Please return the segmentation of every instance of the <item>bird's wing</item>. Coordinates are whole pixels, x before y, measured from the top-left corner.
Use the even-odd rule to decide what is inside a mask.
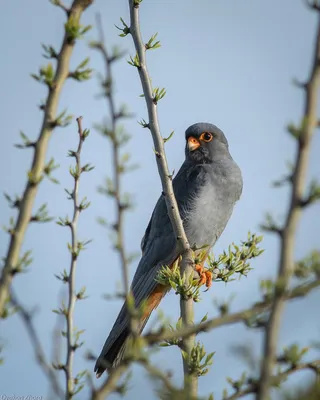
[[[167,211],[164,195],[160,195],[141,243],[141,247],[143,254],[138,266],[132,282],[132,289],[137,305],[151,294],[157,285],[155,279],[160,268],[165,265],[171,265],[179,256],[179,249]],[[182,220],[184,221],[188,214],[192,209],[193,203],[204,184],[206,177],[206,172],[202,167],[192,166],[185,161],[173,181],[173,187]]]
[[[179,250],[168,214],[163,194],[159,199],[156,205],[142,242],[142,246],[143,254],[136,271],[132,283],[131,288],[137,308],[143,300],[148,300],[145,317],[140,322],[139,329],[142,330],[152,311],[158,304],[166,292],[167,288],[158,284],[155,279],[162,266],[167,265],[172,265],[175,260],[179,257]],[[186,161],[180,169],[173,181],[173,187],[182,220],[186,217],[192,206],[192,202],[196,197],[204,182],[205,178],[205,172],[200,168],[188,165]],[[105,368],[103,365],[103,360],[108,360],[112,363],[117,363],[121,358],[123,350],[123,344],[128,331],[129,317],[126,304],[124,304],[117,318],[96,364],[95,370],[103,372]]]

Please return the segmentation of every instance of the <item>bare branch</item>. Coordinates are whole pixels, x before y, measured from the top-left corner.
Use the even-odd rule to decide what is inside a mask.
[[[162,382],[162,383],[164,387],[172,397],[175,392],[178,392],[178,390],[172,383],[169,374],[162,371],[158,368],[154,366],[149,362],[146,359],[143,363],[142,361],[141,364],[146,370],[150,375],[152,377],[157,379]]]
[[[110,394],[115,391],[115,390],[120,379],[128,369],[129,365],[124,359],[123,362],[119,364],[116,368],[112,369],[109,374],[108,377],[102,386],[98,389],[96,389],[92,388],[91,396],[91,400],[104,400]]]
[[[305,107],[301,127],[301,131],[297,138],[297,150],[294,170],[292,177],[292,184],[290,204],[285,224],[281,237],[281,250],[279,266],[278,279],[282,281],[285,289],[288,285],[294,269],[294,255],[296,230],[302,213],[301,204],[302,204],[312,137],[318,121],[317,112],[317,98],[320,79],[320,14],[319,17],[315,47],[314,58],[310,77],[305,90]],[[263,361],[261,370],[260,385],[257,400],[267,400],[269,397],[269,391],[271,384],[277,344],[278,335],[281,321],[281,316],[284,306],[285,297],[280,292],[276,297],[272,307],[269,321],[265,332],[264,353]],[[316,2],[313,2],[312,7],[318,9]]]
[[[66,14],[68,16],[70,15],[70,11],[72,11],[59,0],[50,0],[52,4],[56,5],[56,6],[61,8]]]
[[[54,125],[53,123],[56,119],[58,104],[62,88],[69,74],[69,67],[71,55],[75,44],[75,40],[70,40],[70,32],[66,30],[63,42],[57,60],[57,67],[52,79],[51,83],[48,87],[48,94],[46,102],[44,106],[44,115],[42,125],[38,139],[34,148],[34,155],[28,181],[21,199],[18,216],[11,234],[9,247],[5,259],[5,264],[3,268],[0,280],[0,317],[4,315],[4,311],[5,305],[8,299],[10,287],[13,277],[13,272],[16,268],[19,259],[21,248],[28,225],[32,214],[32,210],[40,181],[44,173],[45,161],[48,145]],[[82,13],[94,0],[74,0],[69,11],[69,21],[71,19],[74,26],[79,23]]]
[[[154,333],[148,333],[143,337],[149,345],[153,345],[162,341],[170,341],[175,339],[184,338],[202,332],[206,332],[219,327],[241,322],[245,323],[247,325],[249,319],[259,314],[262,312],[267,311],[273,306],[273,299],[265,299],[267,300],[254,304],[252,307],[233,314],[229,314],[216,318],[211,319],[199,324],[187,327],[184,327],[175,331],[169,331],[162,329]],[[320,287],[320,278],[309,283],[300,285],[293,289],[283,293],[283,299],[288,300],[305,296],[311,291],[319,287]]]
[[[26,328],[28,334],[38,363],[44,373],[47,377],[54,392],[60,399],[64,399],[64,394],[60,386],[54,370],[50,364],[46,361],[46,357],[39,338],[33,323],[32,318],[32,314],[25,309],[19,301],[11,289],[10,294],[10,300],[12,304],[17,310]]]
[[[73,376],[73,366],[74,354],[77,348],[82,345],[78,341],[82,331],[76,331],[74,324],[74,310],[76,301],[84,298],[85,287],[76,294],[75,279],[78,255],[84,247],[84,243],[79,241],[77,237],[78,219],[82,210],[88,207],[90,203],[84,200],[80,202],[79,197],[79,185],[80,177],[82,173],[91,169],[88,164],[81,166],[81,151],[84,142],[90,131],[82,129],[82,117],[77,118],[79,141],[77,151],[70,151],[69,155],[75,158],[75,167],[70,169],[70,173],[74,179],[74,185],[70,197],[73,202],[73,217],[71,221],[60,222],[59,225],[69,226],[71,231],[71,245],[68,245],[71,256],[71,261],[69,274],[64,273],[59,279],[67,283],[68,289],[68,303],[67,308],[62,310],[62,314],[65,316],[67,328],[65,334],[67,342],[67,349],[66,362],[63,368],[66,376],[66,399],[72,399],[79,389],[75,389],[75,380]]]
[[[106,398],[112,393],[116,392],[118,389],[118,383],[130,366],[134,361],[144,367],[147,372],[154,378],[160,380],[163,384],[166,390],[171,394],[179,391],[171,382],[170,378],[167,374],[163,372],[158,368],[152,365],[148,360],[144,358],[130,359],[124,358],[118,366],[111,370],[110,369],[109,375],[102,386],[98,389],[94,388],[91,381],[91,400],[101,400]],[[92,357],[94,359],[96,358]]]
[[[310,7],[309,8],[319,12],[320,10],[320,5],[318,1],[316,0],[305,0],[306,6]]]
[[[299,364],[290,366],[285,370],[276,375],[271,376],[271,386],[276,386],[281,382],[285,380],[292,374],[299,371],[305,370],[309,370],[313,371],[317,374],[319,373],[320,363],[320,359],[313,361]],[[257,393],[261,384],[261,381],[254,380],[249,378],[248,381],[253,383],[248,383],[245,387],[238,390],[234,393],[228,397],[224,397],[224,400],[236,400],[249,394]]]
[[[120,144],[116,136],[117,121],[118,121],[120,113],[116,111],[113,87],[112,70],[111,66],[113,61],[117,58],[113,56],[109,56],[105,41],[101,19],[101,17],[98,13],[97,18],[97,25],[99,33],[99,43],[94,46],[101,51],[105,63],[106,71],[106,76],[104,81],[105,89],[105,96],[108,103],[111,120],[111,133],[109,136],[112,142],[113,158],[113,178],[114,186],[113,195],[116,205],[116,221],[114,225],[117,237],[116,240],[116,248],[120,257],[122,274],[122,278],[126,295],[129,293],[128,265],[123,236],[123,216],[125,208],[122,203],[121,197],[120,156]]]
[[[275,233],[281,237],[283,233],[283,228],[278,225],[275,220],[270,213],[267,213],[265,219],[265,223],[261,224],[260,227],[263,231],[269,232],[271,233]]]

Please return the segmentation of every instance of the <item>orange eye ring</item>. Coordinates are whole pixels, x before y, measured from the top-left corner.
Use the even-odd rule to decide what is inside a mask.
[[[200,140],[201,140],[205,142],[209,142],[213,139],[213,135],[209,132],[203,132],[200,136]]]

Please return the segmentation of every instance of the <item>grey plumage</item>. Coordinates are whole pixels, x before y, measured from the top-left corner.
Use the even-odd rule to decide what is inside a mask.
[[[211,248],[215,243],[223,231],[231,215],[235,203],[240,197],[242,190],[242,180],[241,171],[230,155],[227,140],[221,130],[214,125],[206,123],[198,123],[189,127],[186,132],[186,158],[177,175],[173,180],[173,186],[180,213],[190,245],[200,247],[207,245]],[[164,265],[171,265],[179,255],[176,239],[167,213],[166,204],[162,195],[156,205],[141,243],[142,255],[132,282],[131,288],[137,306],[151,295],[157,286],[155,279],[160,268]],[[98,377],[108,367],[114,367],[121,360],[129,330],[128,324],[129,320],[126,309],[126,305],[124,304],[104,346],[95,366]],[[199,142],[199,147],[191,152],[188,144],[190,136]],[[205,132],[213,139],[207,142],[199,138]],[[142,331],[148,319],[140,322],[139,330]]]

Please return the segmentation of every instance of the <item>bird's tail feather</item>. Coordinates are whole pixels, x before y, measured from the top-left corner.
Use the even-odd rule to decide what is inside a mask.
[[[97,361],[94,370],[98,378],[102,375],[105,370],[109,370],[116,367],[122,361],[129,339],[130,339],[129,318],[126,318],[127,323],[119,329],[119,324],[116,322]],[[143,330],[150,317],[152,312],[158,305],[167,292],[168,288],[158,284],[152,295],[148,298],[144,314],[138,326],[138,333],[140,334]],[[126,305],[124,305],[119,315],[120,319],[124,312],[126,313]],[[114,329],[120,330],[115,339],[110,339],[114,337]]]

